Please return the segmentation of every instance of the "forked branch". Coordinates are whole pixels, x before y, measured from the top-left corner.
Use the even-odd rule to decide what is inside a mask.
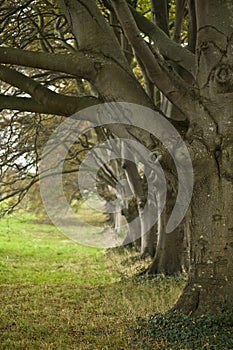
[[[141,35],[141,34],[125,0],[112,0],[115,10],[127,37],[135,51],[136,54],[142,62],[150,79],[164,95],[186,115],[191,117],[190,108],[194,107],[195,100],[194,91],[191,86],[185,83],[182,78],[178,76],[172,68],[160,57],[152,52],[150,48]]]

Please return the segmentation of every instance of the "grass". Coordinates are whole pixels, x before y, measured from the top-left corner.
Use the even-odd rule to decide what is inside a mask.
[[[0,333],[0,349],[13,350],[39,349],[74,350],[127,349],[138,350],[143,349],[137,340],[137,336],[134,331],[138,317],[145,317],[150,315],[154,312],[164,312],[172,306],[177,299],[184,284],[184,278],[167,278],[161,275],[154,279],[149,279],[145,277],[135,278],[135,273],[141,270],[144,264],[135,255],[123,250],[113,252],[79,245],[74,243],[61,234],[52,226],[33,222],[31,216],[18,217],[11,216],[0,220],[0,298],[1,302]]]
[[[0,350],[6,350],[56,349],[61,350],[165,350],[233,350],[232,328],[233,324],[233,309],[224,314],[195,316],[188,316],[166,312],[172,307],[180,294],[185,282],[184,277],[174,278],[160,275],[152,279],[138,274],[148,263],[140,260],[137,254],[131,253],[124,249],[104,250],[75,244],[51,225],[42,224],[29,215],[22,216],[10,216],[0,220],[0,298],[1,302],[0,321]]]

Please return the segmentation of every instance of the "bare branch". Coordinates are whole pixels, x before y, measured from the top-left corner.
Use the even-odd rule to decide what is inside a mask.
[[[16,110],[24,112],[26,111],[30,112],[34,112],[46,114],[51,114],[65,116],[69,116],[83,109],[96,104],[100,103],[100,101],[93,97],[75,97],[60,95],[59,96],[55,103],[41,104],[32,98],[18,97],[0,95],[0,108],[1,110],[5,109]]]
[[[188,0],[189,12],[189,19],[188,38],[188,48],[191,52],[195,53],[196,46],[197,32],[197,26],[196,15],[195,4],[195,0]]]
[[[175,105],[182,110],[183,113],[191,117],[190,110],[190,106],[194,105],[194,92],[191,86],[185,83],[172,69],[172,67],[167,66],[166,62],[155,56],[154,55],[147,44],[142,37],[127,4],[125,0],[112,0],[115,6],[116,12],[127,37],[144,66],[147,71],[148,76],[161,92]],[[182,104],[180,103],[182,99]]]
[[[128,64],[126,59],[122,53],[120,45],[112,29],[106,21],[99,10],[94,0],[58,0],[71,26],[73,33],[75,36],[81,49],[88,50],[105,55],[115,61],[123,67],[128,68]]]
[[[95,76],[96,73],[95,68],[95,64],[102,64],[104,59],[91,54],[79,51],[75,54],[55,54],[49,53],[28,51],[14,48],[6,48],[0,47],[0,63],[10,64],[34,68],[37,68],[54,71],[57,71],[70,74],[74,76],[92,80]]]
[[[176,3],[176,9],[175,22],[175,26],[173,34],[173,40],[178,43],[180,43],[180,37],[182,28],[182,24],[183,20],[185,7],[186,3],[186,0],[177,0]]]
[[[139,13],[132,7],[129,7],[133,15],[138,27],[141,31],[147,35],[154,41],[160,52],[164,57],[169,59],[183,68],[189,72],[194,76],[195,70],[195,55],[190,52],[183,47],[173,41],[157,26],[151,22],[145,17]]]
[[[151,9],[153,18],[153,22],[168,36],[169,36],[169,30],[168,11],[168,5],[167,0],[150,0],[151,4]]]
[[[0,65],[0,80],[4,81],[9,84],[18,88],[22,91],[29,94],[39,103],[47,105],[49,101],[51,103],[55,102],[59,97],[60,99],[60,94],[55,93],[39,83],[21,73],[17,71],[2,65]]]

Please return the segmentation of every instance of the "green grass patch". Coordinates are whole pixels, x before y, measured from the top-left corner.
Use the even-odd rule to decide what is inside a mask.
[[[93,285],[100,283],[110,282],[112,277],[105,269],[103,260],[104,252],[99,249],[90,247],[86,247],[76,244],[58,232],[52,225],[33,224],[29,216],[19,218],[9,217],[0,220],[0,254],[1,258],[0,263],[1,272],[0,283],[10,283],[14,284],[24,282],[24,283],[43,282],[49,281],[53,283],[67,280],[83,285],[87,280],[88,274],[88,285]]]
[[[32,216],[26,215],[19,217],[11,216],[0,220],[0,291],[1,305],[0,338],[0,349],[12,350],[51,349],[57,350],[76,349],[84,350],[89,349],[129,349],[135,336],[132,330],[137,317],[148,316],[155,310],[164,311],[171,307],[179,295],[184,283],[183,279],[168,279],[164,277],[151,280],[144,277],[134,278],[135,273],[141,270],[145,263],[141,262],[137,255],[132,254],[125,250],[118,251],[105,251],[100,249],[78,245],[66,238],[51,225],[37,224]]]
[[[220,327],[214,320],[203,318],[199,320],[166,313],[174,304],[181,292],[185,282],[183,277],[173,278],[160,275],[153,279],[137,275],[149,262],[142,262],[137,254],[123,249],[105,250],[75,244],[51,225],[42,224],[29,215],[19,217],[11,216],[0,220],[0,296],[1,300],[0,323],[0,349],[13,350],[49,349],[68,350],[95,350],[108,349],[112,350],[175,349],[233,349],[223,346],[224,342],[228,345],[231,338],[229,320],[221,320]]]

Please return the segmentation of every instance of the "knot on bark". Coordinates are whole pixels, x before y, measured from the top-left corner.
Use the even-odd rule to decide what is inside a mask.
[[[209,42],[207,41],[202,41],[200,45],[200,50],[207,50],[209,47]]]
[[[94,67],[97,73],[99,73],[100,72],[102,68],[102,64],[100,62],[96,61],[94,63]]]
[[[224,178],[232,183],[233,181],[233,175],[232,171],[233,163],[233,148],[231,144],[223,144],[221,154],[219,158],[220,164],[221,174]]]
[[[222,84],[226,84],[230,82],[232,78],[232,68],[228,65],[225,64],[218,67],[215,72],[215,78],[217,82],[217,83]]]

